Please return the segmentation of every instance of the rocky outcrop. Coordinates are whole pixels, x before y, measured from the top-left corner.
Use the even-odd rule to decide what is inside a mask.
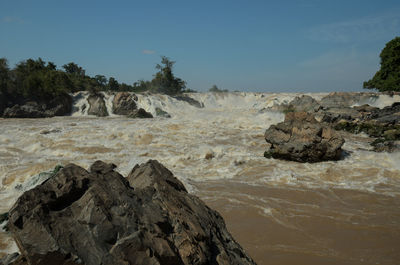
[[[318,101],[313,98],[313,97],[306,95],[301,95],[303,96],[298,96],[288,103],[275,104],[277,103],[275,102],[274,101],[274,105],[270,107],[261,109],[259,113],[269,112],[267,111],[280,112],[286,113],[291,112],[316,112],[321,109],[321,106]]]
[[[153,118],[153,115],[150,113],[146,111],[142,108],[139,109],[134,111],[129,115],[127,116],[130,118]]]
[[[24,193],[10,210],[8,226],[23,256],[31,264],[78,264],[95,265],[142,264],[255,264],[228,232],[221,216],[215,211],[209,208],[198,198],[187,193],[183,184],[167,169],[157,161],[151,160],[144,164],[135,166],[126,179],[114,170],[115,165],[97,161],[91,166],[89,171],[73,164],[68,165],[42,184]]]
[[[204,104],[192,98],[187,95],[181,95],[177,96],[173,96],[173,98],[177,99],[177,100],[186,102],[195,107],[200,108],[204,108]]]
[[[334,124],[335,128],[339,130],[345,130],[354,133],[358,133],[362,132],[366,133],[370,136],[375,137],[383,137],[388,140],[400,140],[400,102],[396,102],[391,106],[386,107],[382,109],[367,106],[355,107],[355,110],[359,111],[359,118],[355,120],[353,119],[343,119],[339,121]]]
[[[324,109],[335,108],[350,107],[355,104],[361,101],[367,101],[372,97],[377,97],[379,96],[375,93],[365,93],[353,92],[355,93],[349,92],[333,92],[322,98],[320,102],[321,105]]]
[[[109,115],[104,99],[104,95],[100,93],[97,93],[89,95],[88,99],[89,107],[88,114],[90,115],[94,115],[100,117],[104,117]]]
[[[137,106],[136,102],[138,99],[136,95],[126,92],[118,92],[114,97],[112,110],[114,114],[121,115],[129,115],[133,113],[137,108]]]
[[[70,114],[72,109],[72,97],[67,94],[63,94],[46,101],[42,100],[23,101],[19,104],[16,104],[4,110],[3,117],[8,118],[42,118],[47,117],[62,116]]]
[[[317,112],[321,107],[317,100],[316,100],[310,96],[306,95],[301,95],[303,96],[297,97],[290,102],[289,105],[289,109],[292,109],[296,112]]]
[[[265,140],[272,145],[269,150],[265,152],[265,157],[270,157],[301,162],[316,162],[330,160],[337,160],[341,158],[342,150],[341,148],[344,143],[344,139],[333,129],[316,121],[313,115],[305,112],[291,112],[286,114],[285,121],[271,126],[265,131]]]

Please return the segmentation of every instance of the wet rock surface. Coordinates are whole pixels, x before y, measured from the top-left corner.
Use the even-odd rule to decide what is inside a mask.
[[[192,98],[187,95],[181,95],[177,96],[173,96],[173,98],[177,99],[177,100],[186,102],[193,106],[197,107],[198,108],[204,108],[204,105],[198,101]]]
[[[156,114],[158,117],[171,118],[171,115],[165,111],[160,108],[156,107],[158,108],[155,108]]]
[[[8,225],[24,258],[31,264],[152,264],[255,264],[228,232],[221,216],[215,211],[206,206],[200,199],[187,193],[183,184],[167,169],[157,161],[151,160],[146,163],[134,167],[126,179],[114,170],[115,165],[98,161],[93,164],[88,171],[74,164],[69,164],[55,175],[40,185],[22,195],[10,211]]]
[[[126,92],[118,92],[114,97],[112,110],[114,114],[121,115],[129,115],[133,113],[137,108],[137,104],[136,103],[137,99],[138,99],[136,95]]]
[[[97,93],[89,95],[88,99],[89,107],[88,114],[90,115],[94,115],[100,117],[104,117],[109,116],[105,102],[104,97],[104,95],[99,93]]]
[[[344,139],[332,128],[321,123],[316,120],[313,115],[305,112],[291,112],[286,114],[285,121],[269,127],[265,133],[265,140],[272,145],[265,153],[266,158],[270,157],[301,162],[317,162],[329,160],[337,160],[341,158],[342,150],[341,148],[344,143]]]
[[[153,115],[150,113],[146,111],[142,108],[137,109],[139,110],[135,110],[130,114],[127,116],[130,118],[153,118]]]

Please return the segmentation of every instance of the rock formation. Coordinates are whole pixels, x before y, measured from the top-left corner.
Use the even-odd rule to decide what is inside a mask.
[[[4,109],[3,117],[8,118],[42,118],[47,117],[62,116],[70,114],[72,109],[72,97],[67,94],[63,94],[47,101],[33,101],[35,100],[27,101],[23,101],[10,107]]]
[[[156,113],[156,116],[160,117],[171,118],[171,115],[165,111],[160,108],[156,107],[155,109]]]
[[[88,114],[90,115],[94,115],[100,117],[104,117],[109,115],[104,99],[104,95],[99,93],[97,93],[89,95],[88,99],[89,107]]]
[[[137,97],[136,95],[126,92],[118,92],[114,97],[112,110],[114,114],[121,115],[131,115],[137,108],[136,102],[138,98]]]
[[[150,113],[146,111],[142,108],[137,109],[139,110],[135,110],[129,115],[128,116],[128,117],[133,118],[153,118],[153,115]]]
[[[143,265],[150,264],[255,264],[228,232],[221,216],[215,211],[209,208],[196,196],[188,194],[183,184],[167,169],[157,161],[151,160],[144,164],[135,166],[126,179],[114,170],[115,165],[98,161],[93,164],[88,171],[74,164],[69,164],[55,175],[40,185],[24,193],[10,210],[8,226],[23,256],[30,265],[49,264],[71,265],[75,264],[98,265],[139,264]]]
[[[285,121],[269,127],[265,133],[265,140],[272,145],[269,150],[265,152],[265,157],[270,157],[301,162],[316,162],[330,160],[336,160],[340,159],[342,151],[341,147],[344,143],[344,139],[336,132],[331,128],[316,121],[313,115],[305,112],[288,112],[285,117]]]
[[[173,98],[177,99],[177,100],[186,102],[195,107],[200,108],[204,108],[204,105],[198,101],[192,98],[187,95],[180,95],[178,96],[173,96]]]

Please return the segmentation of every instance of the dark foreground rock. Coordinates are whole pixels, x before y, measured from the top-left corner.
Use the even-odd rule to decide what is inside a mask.
[[[330,160],[337,160],[341,158],[342,150],[341,148],[344,143],[344,139],[333,129],[316,121],[313,115],[305,112],[291,112],[286,114],[285,121],[271,126],[265,131],[265,140],[272,145],[269,150],[265,152],[265,157],[270,157],[301,162],[316,162]]]
[[[126,92],[118,92],[114,97],[112,110],[114,114],[121,115],[131,115],[137,108],[136,102],[138,98],[137,97],[136,95]]]
[[[90,115],[94,115],[100,117],[104,117],[109,115],[104,99],[104,95],[100,93],[97,93],[89,95],[88,99],[89,107],[88,114]]]
[[[93,164],[89,171],[73,164],[68,165],[42,184],[23,194],[12,208],[9,215],[9,228],[24,258],[31,264],[85,264],[89,265],[144,264],[255,264],[228,232],[221,216],[215,211],[209,208],[198,198],[188,193],[182,183],[167,169],[156,161],[151,160],[144,164],[135,166],[126,179],[114,170],[115,165],[98,161]]]
[[[67,94],[63,94],[48,100],[36,100],[22,101],[15,104],[10,107],[4,109],[3,116],[5,118],[41,118],[58,116],[62,116],[70,114],[72,110],[72,97]]]
[[[129,115],[127,116],[130,118],[153,118],[153,115],[150,113],[146,111],[142,108],[139,108],[141,109],[135,110]]]

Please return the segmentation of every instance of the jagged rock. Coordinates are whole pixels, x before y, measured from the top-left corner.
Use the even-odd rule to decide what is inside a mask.
[[[88,99],[89,107],[88,114],[90,115],[94,115],[100,117],[104,117],[109,115],[107,109],[104,99],[104,95],[99,93],[95,93],[97,94],[93,94],[89,95]]]
[[[321,121],[333,124],[339,121],[343,120],[352,121],[358,119],[358,120],[362,118],[362,116],[363,116],[361,112],[354,108],[346,107],[333,107],[326,110],[321,110],[317,115],[322,117]]]
[[[158,108],[155,108],[156,114],[156,116],[168,118],[171,118],[171,115],[165,111],[160,108],[156,107]]]
[[[112,109],[114,114],[123,115],[129,115],[133,113],[137,108],[136,102],[138,99],[136,95],[126,92],[119,92],[114,96]]]
[[[3,117],[8,118],[42,118],[47,117],[62,116],[70,114],[72,109],[72,97],[67,94],[63,94],[46,101],[43,100],[39,101],[31,101],[23,102],[20,104],[16,104],[4,110]]]
[[[317,100],[316,100],[310,96],[306,95],[301,95],[303,96],[297,97],[290,102],[288,107],[287,108],[296,112],[317,112],[321,107]]]
[[[150,113],[145,111],[145,110],[141,108],[139,109],[134,111],[129,115],[128,116],[128,117],[133,118],[153,118],[153,115]]]
[[[316,121],[313,115],[305,112],[291,112],[286,114],[285,121],[271,126],[265,131],[265,138],[267,142],[271,144],[270,148],[265,154],[266,157],[270,157],[301,162],[316,162],[330,160],[336,160],[340,159],[342,151],[341,147],[344,143],[344,139],[336,132],[331,128]]]
[[[338,121],[333,124],[336,130],[345,130],[354,133],[358,133],[362,132],[366,133],[370,136],[375,137],[382,137],[386,140],[400,140],[400,102],[397,102],[389,106],[382,109],[376,108],[369,108],[365,106],[353,108],[360,111],[360,117],[354,120],[352,119],[342,119]]]
[[[96,265],[141,264],[196,264],[255,264],[228,232],[221,216],[215,211],[206,206],[200,199],[195,196],[188,194],[183,184],[167,169],[157,161],[151,160],[144,164],[135,166],[126,179],[114,170],[115,165],[97,161],[90,168],[90,172],[72,163],[60,170],[57,174],[33,189],[26,192],[20,197],[10,211],[9,228],[21,251],[23,257],[27,259],[30,265],[49,264],[71,265],[76,264]]]
[[[0,265],[30,265],[26,262],[28,261],[22,257],[19,253],[11,253],[13,254],[9,254],[0,259]]]
[[[187,95],[181,95],[177,96],[174,96],[172,97],[180,101],[184,101],[195,107],[200,108],[204,108],[204,104],[192,98]]]
[[[355,104],[359,102],[366,101],[373,97],[379,96],[375,93],[363,93],[353,92],[355,93],[349,92],[333,92],[322,98],[320,102],[321,106],[325,109],[333,108],[350,107]]]
[[[377,121],[377,122],[395,125],[400,124],[400,102],[396,102],[389,106],[385,107],[382,109],[375,109],[372,113],[369,118]]]
[[[399,152],[400,150],[400,141],[385,140],[385,139],[380,138],[371,143],[371,144],[374,148],[372,149],[377,152],[386,152],[390,153],[395,152]]]

